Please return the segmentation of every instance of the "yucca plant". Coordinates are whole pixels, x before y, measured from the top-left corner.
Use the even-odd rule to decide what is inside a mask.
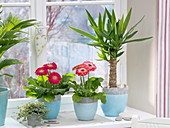
[[[132,27],[128,30],[127,29],[131,16],[132,9],[130,9],[126,17],[122,16],[121,19],[117,19],[115,13],[113,9],[111,13],[105,8],[105,10],[103,16],[102,16],[100,12],[98,16],[98,21],[95,21],[90,13],[86,10],[87,15],[90,23],[90,27],[94,30],[95,34],[96,35],[91,34],[76,28],[72,27],[70,27],[70,28],[84,36],[94,40],[94,42],[90,43],[87,44],[100,50],[100,53],[98,53],[99,58],[101,58],[97,60],[105,60],[109,62],[110,64],[109,87],[112,88],[117,87],[117,74],[116,70],[118,61],[118,57],[120,57],[124,52],[123,50],[122,52],[123,45],[128,43],[135,42],[143,41],[152,38],[152,37],[141,38],[137,39],[130,39],[135,35],[136,35],[138,31],[135,30],[135,28],[143,19],[143,18]]]
[[[5,52],[10,48],[19,43],[25,42],[28,41],[28,38],[22,35],[25,34],[29,34],[25,32],[22,30],[31,26],[35,25],[34,21],[35,21],[34,19],[28,20],[22,20],[18,17],[14,16],[10,13],[8,17],[5,19],[0,18],[1,19],[0,22],[0,70],[1,70],[11,65],[18,64],[23,64],[23,63],[16,59],[7,59],[2,57]],[[12,77],[12,75],[8,74],[0,74],[0,76],[6,75]],[[2,12],[1,10],[0,15]]]

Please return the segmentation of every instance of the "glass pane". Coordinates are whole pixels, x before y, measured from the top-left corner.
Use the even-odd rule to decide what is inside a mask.
[[[19,65],[15,65],[8,67],[3,70],[3,73],[8,73],[14,76],[13,78],[8,77],[6,76],[0,77],[0,82],[1,80],[0,86],[2,86],[9,87],[11,90],[10,94],[10,98],[16,98],[25,97],[25,93],[23,89],[21,88],[25,85],[27,85],[27,81],[26,79],[29,75],[29,44],[25,42],[16,45],[9,49],[3,56],[4,58],[8,58],[17,59],[24,63],[24,64]],[[22,19],[28,19],[29,8],[27,7],[3,7],[2,19],[3,19],[8,16],[9,12],[12,12],[12,15],[14,15],[21,18]],[[28,29],[24,30],[24,31],[28,32]],[[22,36],[27,36],[25,35],[24,35]]]
[[[60,2],[73,1],[80,1],[78,0],[45,0],[48,2]],[[81,0],[84,1],[107,1],[105,0]],[[109,1],[114,1],[112,0],[106,0]]]
[[[93,30],[89,27],[89,23],[87,19],[87,16],[85,10],[86,9],[88,10],[97,21],[98,14],[99,12],[103,13],[105,7],[107,7],[109,10],[113,7],[110,5],[94,5],[92,6],[60,6],[50,7],[52,6],[47,7],[47,22],[49,26],[48,31],[49,43],[48,41],[47,47],[47,51],[48,61],[50,62],[54,62],[58,63],[59,71],[59,72],[63,74],[69,72],[73,72],[72,69],[73,66],[80,64],[84,61],[88,60],[94,62],[97,66],[98,69],[91,75],[96,76],[100,76],[104,78],[105,80],[104,85],[108,84],[107,83],[108,76],[107,72],[108,68],[108,63],[104,61],[96,61],[98,58],[96,49],[86,44],[93,40],[83,37],[79,34],[70,29],[69,26],[72,26],[81,29],[90,33],[93,33]]]
[[[72,1],[78,1],[76,0],[45,0],[48,2],[59,2]]]
[[[0,0],[0,3],[9,3],[22,2],[28,2],[30,0]]]

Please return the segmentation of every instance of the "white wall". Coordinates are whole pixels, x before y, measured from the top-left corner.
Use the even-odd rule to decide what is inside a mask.
[[[139,25],[137,28],[139,31],[136,37],[143,37],[152,36],[154,37],[150,40],[142,42],[128,44],[127,49],[127,81],[129,88],[129,98],[128,105],[135,108],[140,109],[153,114],[155,113],[155,107],[156,101],[155,103],[156,98],[155,94],[156,90],[156,52],[157,22],[157,0],[129,0],[128,3],[128,10],[132,7],[133,9],[132,14],[132,18],[130,22],[130,26],[134,25],[137,21],[139,21],[142,16],[145,16],[144,20]]]

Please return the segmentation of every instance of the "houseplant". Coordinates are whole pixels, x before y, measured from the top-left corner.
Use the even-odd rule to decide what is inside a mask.
[[[76,70],[76,73],[79,77],[80,75],[80,83],[79,85],[76,81],[72,81],[72,84],[69,86],[72,87],[74,89],[74,93],[72,97],[72,99],[74,103],[74,109],[78,120],[93,120],[96,113],[98,102],[96,101],[101,100],[102,103],[106,103],[106,94],[102,92],[96,92],[96,88],[97,90],[100,85],[101,87],[101,83],[103,80],[103,78],[99,77],[90,77],[90,73],[91,71],[95,71],[96,67],[92,62],[86,61],[85,62],[81,64],[74,67],[73,70]],[[87,78],[87,80],[84,79]]]
[[[108,61],[110,65],[109,84],[108,88],[104,88],[103,91],[106,92],[107,96],[107,103],[102,105],[102,107],[103,111],[106,116],[118,116],[119,113],[124,111],[127,101],[128,94],[127,96],[128,87],[126,86],[119,88],[117,85],[117,71],[116,73],[117,65],[120,56],[123,55],[124,51],[122,51],[123,46],[126,44],[133,42],[137,42],[147,40],[153,37],[151,37],[136,39],[130,39],[136,35],[138,31],[135,30],[135,28],[143,19],[143,18],[138,22],[131,28],[128,31],[127,29],[131,15],[132,9],[130,9],[126,17],[124,19],[124,15],[119,19],[116,18],[114,10],[113,9],[111,13],[105,8],[105,10],[103,16],[99,13],[98,20],[98,22],[96,22],[90,13],[86,10],[90,24],[90,27],[94,30],[95,34],[95,35],[86,32],[76,28],[72,27],[70,27],[70,28],[84,36],[85,36],[95,41],[91,43],[88,43],[88,45],[92,46],[100,50],[100,54],[99,52],[98,55],[100,59],[98,60],[103,60]]]
[[[18,106],[19,112],[17,114],[17,120],[22,119],[22,121],[27,121],[28,123],[28,125],[33,126],[38,126],[43,124],[42,122],[42,118],[46,117],[47,115],[48,110],[47,110],[45,105],[41,102],[30,102],[26,103],[26,104],[22,106]]]
[[[74,79],[75,75],[71,73],[67,73],[61,76],[60,75],[60,74],[55,71],[57,68],[56,62],[55,64],[54,62],[52,63],[44,64],[44,65],[36,70],[35,73],[35,74],[39,76],[36,78],[30,77],[28,78],[28,82],[29,86],[25,86],[22,88],[27,89],[26,94],[26,96],[30,97],[34,97],[38,99],[44,103],[49,111],[47,116],[46,119],[53,119],[57,118],[60,109],[61,95],[65,95],[65,92],[69,91],[69,85],[70,81]]]
[[[11,65],[17,64],[21,64],[23,63],[16,59],[11,59],[3,58],[3,54],[10,48],[19,43],[21,43],[29,40],[22,34],[27,34],[22,30],[29,27],[35,25],[35,23],[33,23],[34,19],[30,20],[22,20],[18,17],[14,16],[10,13],[8,17],[5,19],[0,18],[1,19],[0,22],[0,71],[5,68]],[[0,126],[4,125],[5,117],[6,113],[6,109],[7,105],[9,92],[10,92],[8,88],[4,87],[0,87],[0,102],[1,100],[0,109]],[[4,73],[2,73],[1,72],[0,77],[5,75],[8,76],[12,77],[12,75]],[[3,11],[0,11],[0,15],[2,12]]]

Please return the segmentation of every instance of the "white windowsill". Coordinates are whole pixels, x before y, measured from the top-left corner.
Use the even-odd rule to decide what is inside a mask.
[[[59,126],[55,126],[58,128],[104,128],[102,127],[107,126],[107,128],[116,128],[131,127],[132,123],[131,121],[114,121],[116,119],[113,117],[106,117],[104,116],[99,103],[97,114],[105,118],[112,120],[113,121],[108,122],[100,123],[101,122],[95,123],[89,123],[77,125],[76,122],[79,121],[75,119],[75,125]],[[5,126],[0,127],[1,128],[27,128],[12,118],[11,119],[11,115],[14,115],[14,113],[12,113],[17,111],[16,106],[18,106],[20,104],[27,102],[31,100],[36,100],[34,99],[21,99],[17,100],[9,100],[9,104],[7,116]],[[73,111],[73,107],[71,97],[71,95],[65,95],[67,96],[62,96],[61,108],[60,112],[68,112]],[[139,115],[141,120],[147,119],[155,117],[155,116],[145,112],[131,108],[127,107],[126,110],[126,112],[137,115]]]

